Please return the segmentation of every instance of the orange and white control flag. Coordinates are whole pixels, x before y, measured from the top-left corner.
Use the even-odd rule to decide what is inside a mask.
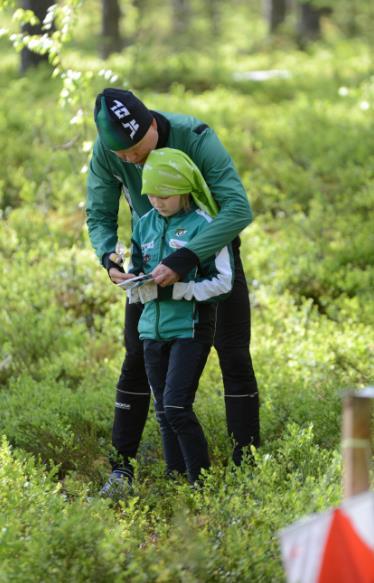
[[[287,576],[288,583],[374,583],[374,493],[366,492],[346,500],[339,508],[330,510],[322,514],[312,516],[302,520],[281,531],[280,536],[283,562]]]

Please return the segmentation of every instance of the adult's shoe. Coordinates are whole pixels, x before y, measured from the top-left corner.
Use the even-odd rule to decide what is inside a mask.
[[[133,477],[131,471],[124,469],[117,469],[113,470],[108,479],[100,491],[100,496],[105,498],[109,498],[114,501],[118,501],[124,498],[131,490]]]

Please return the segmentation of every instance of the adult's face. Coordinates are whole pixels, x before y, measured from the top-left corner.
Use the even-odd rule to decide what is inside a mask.
[[[121,159],[126,162],[134,164],[144,164],[148,155],[151,150],[155,149],[158,141],[158,136],[157,123],[155,119],[153,119],[152,123],[148,130],[141,140],[136,144],[129,149],[117,150],[113,152]]]

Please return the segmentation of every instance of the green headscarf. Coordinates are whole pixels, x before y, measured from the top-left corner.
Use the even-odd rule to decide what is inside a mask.
[[[142,178],[142,195],[146,194],[163,197],[179,195],[190,193],[194,201],[198,207],[214,218],[218,212],[218,207],[199,169],[189,156],[182,151],[176,149],[164,148],[150,151],[143,169]]]

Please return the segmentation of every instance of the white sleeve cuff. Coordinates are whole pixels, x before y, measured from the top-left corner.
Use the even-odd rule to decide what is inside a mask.
[[[194,287],[194,283],[196,283],[192,281],[188,283],[178,282],[173,285],[172,299],[177,300],[181,300],[183,299],[191,301],[193,297]]]

